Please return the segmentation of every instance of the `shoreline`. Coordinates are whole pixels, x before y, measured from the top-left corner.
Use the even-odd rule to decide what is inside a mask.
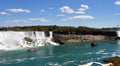
[[[116,40],[118,38],[114,36],[110,36],[98,35],[54,35],[53,39],[55,40],[53,41],[60,43],[58,42],[63,42],[68,44],[69,43],[75,43],[80,42],[93,41],[107,40]]]

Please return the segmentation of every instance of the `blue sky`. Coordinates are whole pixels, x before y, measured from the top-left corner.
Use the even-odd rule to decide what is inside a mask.
[[[120,0],[1,0],[0,5],[0,26],[22,26],[39,25],[52,25],[69,26],[82,26],[95,27],[99,28],[106,27],[115,27],[119,24],[120,26]]]

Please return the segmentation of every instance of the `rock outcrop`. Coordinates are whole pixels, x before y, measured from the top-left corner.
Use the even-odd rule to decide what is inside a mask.
[[[104,40],[106,37],[102,35],[54,35],[54,41],[59,43],[59,42],[63,41],[61,42],[68,43],[74,43],[78,42],[91,41]]]
[[[103,60],[104,62],[109,63],[113,63],[113,65],[111,66],[120,66],[120,57],[116,56],[115,57],[111,57]]]

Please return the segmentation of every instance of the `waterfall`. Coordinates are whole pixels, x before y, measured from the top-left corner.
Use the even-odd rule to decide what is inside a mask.
[[[117,37],[120,37],[120,31],[116,31],[117,33]]]
[[[27,47],[41,46],[50,45],[58,45],[58,44],[50,40],[54,37],[52,36],[53,34],[50,30],[49,35],[50,36],[45,36],[45,32],[43,31],[19,31],[21,32],[15,31],[1,31],[0,34],[0,50],[11,50]]]

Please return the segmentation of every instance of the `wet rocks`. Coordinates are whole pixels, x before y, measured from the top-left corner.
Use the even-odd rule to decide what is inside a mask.
[[[31,38],[27,37],[24,37],[24,40],[28,42],[34,42]]]
[[[93,42],[92,44],[91,42],[91,47],[93,47],[97,46],[97,44]]]
[[[65,44],[64,40],[65,41],[64,37],[56,35],[55,35],[52,40],[53,41],[60,44],[60,45],[64,45]]]
[[[120,57],[116,56],[114,57],[112,57],[104,59],[103,61],[107,63],[113,63],[113,65],[111,66],[120,66]]]

